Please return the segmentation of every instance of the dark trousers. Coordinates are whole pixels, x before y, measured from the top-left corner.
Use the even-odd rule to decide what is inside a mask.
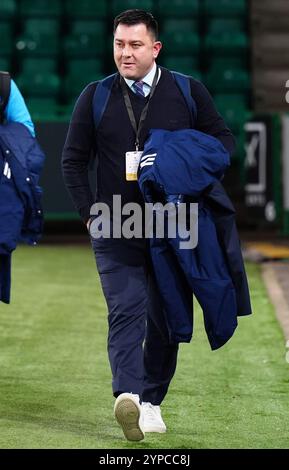
[[[124,392],[138,393],[143,401],[148,401],[155,405],[159,405],[167,393],[168,387],[176,368],[178,344],[169,342],[169,334],[149,257],[148,240],[91,239],[93,249],[95,254],[97,267],[108,309],[108,322],[109,326],[108,343],[108,351],[110,364],[112,372],[112,385],[114,397]]]

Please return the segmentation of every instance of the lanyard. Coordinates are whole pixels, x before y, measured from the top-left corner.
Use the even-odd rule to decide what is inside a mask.
[[[126,107],[130,120],[131,124],[136,135],[135,144],[137,152],[139,148],[139,137],[141,132],[143,128],[143,125],[147,115],[149,103],[154,93],[156,87],[159,70],[157,66],[155,75],[153,81],[148,101],[142,111],[138,125],[137,125],[134,114],[131,102],[127,88],[126,84],[123,78],[121,76],[121,85],[125,103]]]

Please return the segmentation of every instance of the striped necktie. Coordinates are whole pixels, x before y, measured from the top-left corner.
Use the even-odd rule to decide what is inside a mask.
[[[135,83],[134,81],[133,88],[136,94],[141,95],[139,96],[145,97],[145,92],[144,94],[143,88],[144,82],[142,81],[136,81]]]

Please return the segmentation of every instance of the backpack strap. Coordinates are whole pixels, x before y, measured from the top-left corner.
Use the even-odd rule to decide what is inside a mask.
[[[93,98],[93,112],[95,128],[97,130],[101,121],[103,115],[107,105],[111,92],[112,87],[116,78],[118,74],[115,73],[98,82]]]
[[[2,123],[4,119],[4,112],[8,102],[10,94],[11,80],[9,72],[1,71],[0,72],[0,123]]]
[[[180,72],[171,71],[172,75],[180,89],[186,101],[190,111],[192,114],[193,120],[196,121],[197,117],[197,108],[196,103],[191,94],[190,77],[186,75],[179,73]]]
[[[105,110],[110,96],[112,87],[116,78],[118,74],[115,73],[98,82],[94,95],[93,100],[93,112],[95,128],[97,131],[97,127],[98,128]],[[182,74],[178,72],[172,71],[173,77],[180,89],[185,99],[189,109],[192,115],[195,122],[197,118],[197,108],[196,103],[191,94],[190,80],[189,76]]]

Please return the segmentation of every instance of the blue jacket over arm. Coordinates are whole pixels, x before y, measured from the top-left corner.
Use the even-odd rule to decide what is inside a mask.
[[[198,243],[195,249],[179,249],[180,237],[163,239],[155,237],[151,239],[151,254],[157,281],[161,293],[172,342],[187,342],[191,339],[193,328],[193,315],[192,293],[194,293],[203,310],[205,327],[212,350],[223,345],[232,335],[237,325],[238,305],[238,296],[231,272],[226,252],[220,242],[215,219],[205,197],[223,175],[229,164],[229,154],[218,139],[195,130],[187,129],[178,131],[152,130],[144,148],[139,171],[139,185],[147,202],[156,202],[162,193],[166,201],[171,200],[173,195],[187,196],[187,200],[198,202]],[[243,311],[242,314],[247,314],[251,311]]]
[[[16,247],[18,242],[22,241],[32,245],[36,244],[41,236],[43,224],[43,217],[41,203],[42,191],[38,184],[44,161],[44,155],[36,140],[24,125],[17,123],[11,123],[0,126],[0,242],[0,300],[6,303],[10,303],[10,276],[11,254]]]

